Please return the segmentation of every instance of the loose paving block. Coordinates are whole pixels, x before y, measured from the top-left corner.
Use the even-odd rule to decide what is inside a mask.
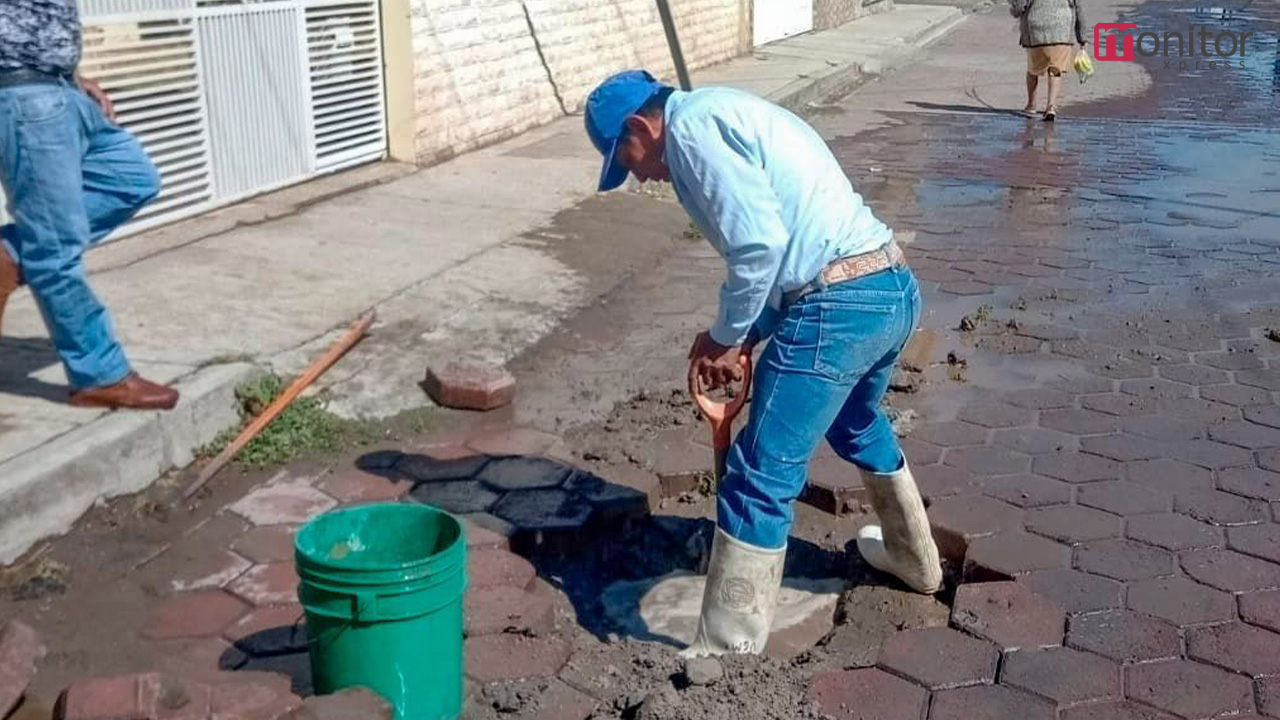
[[[809,683],[808,696],[818,707],[820,711],[839,720],[918,720],[923,716],[928,695],[925,690],[907,681],[878,669],[867,668],[854,670],[824,673],[814,676]]]
[[[1267,501],[1280,501],[1280,473],[1271,472],[1256,468],[1232,468],[1218,472],[1219,487],[1226,491],[1251,498]]]
[[[967,405],[961,408],[957,413],[958,420],[987,428],[1007,428],[1019,426],[1029,426],[1034,424],[1036,415],[1034,410],[1018,407],[1004,403],[986,401],[981,403]]]
[[[1255,677],[1270,675],[1280,675],[1280,635],[1261,628],[1236,622],[1204,628],[1194,628],[1187,631],[1187,654],[1190,658]]]
[[[516,427],[487,431],[466,441],[466,446],[480,454],[497,457],[536,456],[545,454],[559,442],[561,438],[530,428],[520,428]]]
[[[965,577],[972,581],[1009,579],[1025,573],[1037,570],[1067,567],[1070,563],[1070,548],[1040,537],[1019,531],[1008,531],[992,536],[981,538],[971,543],[966,556],[964,571]]]
[[[558,488],[562,487],[572,472],[572,468],[557,462],[541,458],[525,457],[498,458],[488,463],[477,475],[477,479],[487,487],[497,492]]]
[[[992,443],[996,446],[1031,455],[1040,455],[1074,449],[1076,445],[1075,437],[1055,430],[1031,427],[998,429],[992,433]]]
[[[936,501],[928,509],[929,520],[940,551],[945,557],[958,561],[963,558],[973,540],[1007,530],[1016,529],[1021,522],[1022,512],[1018,508],[994,499],[982,496],[960,496]]]
[[[1123,473],[1122,465],[1116,461],[1094,455],[1072,452],[1065,452],[1035,457],[1033,464],[1033,471],[1038,474],[1075,484],[1120,479]]]
[[[255,527],[249,530],[232,544],[232,550],[255,563],[281,562],[291,560],[294,556],[294,537],[297,526],[287,525]]]
[[[460,409],[483,411],[493,410],[508,404],[514,399],[516,385],[514,377],[502,366],[478,363],[450,363],[440,368],[428,368],[423,386],[433,401],[442,406]]]
[[[457,514],[485,513],[489,511],[500,498],[501,494],[488,489],[475,480],[424,482],[415,485],[409,494],[413,500]]]
[[[1241,592],[1265,589],[1280,588],[1280,565],[1228,550],[1218,549],[1189,551],[1182,556],[1182,567],[1190,577],[1209,586],[1232,592]]]
[[[1280,525],[1269,523],[1230,528],[1227,532],[1229,547],[1240,552],[1275,563],[1280,563]]]
[[[475,478],[490,460],[487,456],[479,455],[465,448],[462,453],[448,452],[441,455],[432,450],[428,450],[421,453],[405,454],[396,467],[396,472],[416,481],[429,482],[468,480]]]
[[[1126,539],[1107,539],[1084,543],[1077,548],[1075,554],[1075,566],[1084,571],[1123,581],[1153,578],[1172,574],[1174,570],[1174,556],[1166,550]]]
[[[558,673],[568,660],[571,653],[571,646],[567,640],[553,637],[532,638],[521,635],[506,633],[472,638],[466,644],[466,674],[477,682],[484,683],[550,677]]]
[[[1037,475],[1026,474],[1022,475],[992,478],[983,485],[983,494],[1019,507],[1029,508],[1070,503],[1074,493],[1073,488],[1070,484]]]
[[[222,635],[237,648],[248,655],[261,656],[307,651],[304,611],[299,604],[258,608],[225,629]]]
[[[1001,685],[990,685],[943,691],[935,694],[929,712],[929,720],[1052,720],[1056,715],[1054,707],[1046,701],[1028,693]]]
[[[1128,587],[1128,605],[1132,609],[1170,622],[1180,626],[1226,621],[1235,618],[1235,604],[1232,596],[1182,577],[1173,577],[1133,582]]]
[[[1168,458],[1130,462],[1125,464],[1126,478],[1131,482],[1172,494],[1212,490],[1214,486],[1213,473],[1203,468]]]
[[[536,576],[536,570],[528,560],[513,553],[500,550],[483,550],[468,554],[468,587],[473,590],[487,587],[504,586],[522,589],[530,588]]]
[[[1174,514],[1155,514],[1130,517],[1127,523],[1126,534],[1129,538],[1154,546],[1174,551],[1221,546],[1224,541],[1221,529],[1184,515]]]
[[[1268,516],[1267,504],[1261,501],[1225,492],[1214,490],[1180,494],[1175,497],[1175,511],[1217,526],[1230,526],[1247,525],[1265,522]]]
[[[313,487],[304,480],[293,480],[263,486],[254,490],[228,508],[256,526],[291,524],[302,524],[317,515],[335,507],[337,501]]]
[[[1209,718],[1232,713],[1253,711],[1253,686],[1247,678],[1205,665],[1185,660],[1172,660],[1129,666],[1126,671],[1128,697],[1185,718]]]
[[[1125,434],[1115,434],[1102,436],[1091,436],[1080,439],[1080,451],[1121,462],[1128,462],[1162,457],[1168,454],[1169,449],[1165,444],[1143,437]]]
[[[1019,577],[1017,582],[1047,599],[1068,613],[1085,613],[1124,607],[1124,585],[1113,580],[1071,569],[1058,569],[1038,571]]]
[[[228,586],[228,590],[254,606],[277,605],[296,603],[298,578],[292,562],[281,562],[258,565],[247,571]]]
[[[520,588],[500,585],[476,588],[467,593],[465,604],[465,635],[472,637],[508,632],[530,633],[535,636],[544,635],[551,630],[554,619],[553,605],[547,597]]]
[[[1166,513],[1172,509],[1173,499],[1169,494],[1133,483],[1109,481],[1089,484],[1078,489],[1076,501],[1081,505],[1107,511],[1119,515],[1135,515],[1147,513]]]
[[[216,590],[177,594],[162,601],[152,609],[142,634],[153,639],[164,639],[198,637],[213,637],[219,635],[224,628],[247,612],[250,607],[224,591]]]
[[[396,500],[406,495],[412,486],[412,482],[396,479],[392,479],[356,468],[348,468],[339,471],[320,482],[319,489],[342,503],[388,501]]]
[[[330,695],[308,697],[301,706],[283,716],[280,720],[392,720],[393,708],[386,700],[376,693],[363,687],[345,689]]]
[[[944,454],[944,464],[964,470],[976,476],[988,476],[1009,475],[1026,472],[1031,468],[1032,458],[1028,455],[996,447],[981,446],[977,447],[951,448]]]
[[[1176,720],[1175,716],[1131,702],[1125,702],[1091,704],[1063,710],[1060,715],[1060,720]]]
[[[986,440],[988,433],[986,428],[970,423],[959,421],[920,424],[910,433],[909,437],[944,448],[952,448],[982,445]]]
[[[1000,654],[995,645],[947,628],[927,628],[899,632],[889,637],[884,643],[879,660],[879,666],[916,682],[932,691],[994,682]]]
[[[1119,662],[1126,663],[1176,658],[1181,656],[1181,643],[1177,628],[1158,619],[1134,611],[1118,610],[1083,615],[1071,619],[1066,641],[1069,646],[1095,653]]]
[[[993,582],[961,585],[957,590],[951,619],[955,626],[978,637],[990,640],[1006,650],[1019,648],[1053,646],[1062,643],[1065,626],[1064,611],[1045,597],[1033,592],[1018,582]]]
[[[33,628],[18,620],[8,620],[0,630],[0,718],[9,717],[10,712],[17,707],[24,695],[30,681],[36,673],[37,665],[47,652],[46,646]]]
[[[810,465],[807,484],[801,498],[807,503],[832,514],[843,515],[850,509],[857,509],[870,500],[860,474],[854,466],[838,457],[820,457],[814,459]]]
[[[1121,679],[1120,666],[1099,656],[1064,647],[1018,650],[1007,655],[1001,673],[1001,683],[1026,690],[1049,699],[1059,706],[1121,698]]]
[[[1241,594],[1238,598],[1240,615],[1245,622],[1280,633],[1280,590],[1272,590]]]
[[[114,720],[118,718],[132,720],[154,719],[159,720],[202,720],[208,716],[211,706],[211,691],[206,686],[162,673],[146,673],[82,680],[74,683],[66,689],[59,699],[54,712],[55,720]]]
[[[693,441],[693,428],[678,428],[660,432],[655,438],[644,445],[637,454],[661,480],[664,496],[671,497],[696,488],[703,477],[713,471],[714,457],[708,448]]]
[[[1091,508],[1075,505],[1065,505],[1031,510],[1026,515],[1025,526],[1028,531],[1070,544],[1119,536],[1123,531],[1123,520],[1118,516]]]
[[[1120,423],[1121,429],[1126,433],[1169,443],[1175,443],[1205,437],[1207,432],[1203,423],[1162,415],[1142,415],[1123,418]]]

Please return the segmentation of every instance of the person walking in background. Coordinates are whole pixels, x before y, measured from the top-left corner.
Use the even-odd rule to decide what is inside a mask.
[[[1080,5],[1085,0],[1009,0],[1010,13],[1019,20],[1020,44],[1027,51],[1027,103],[1022,113],[1028,117],[1035,117],[1036,97],[1041,75],[1047,75],[1047,104],[1042,119],[1051,122],[1056,120],[1064,76],[1072,70],[1076,44],[1082,49],[1086,46],[1085,23]]]
[[[77,75],[82,49],[82,28],[75,0],[3,0],[0,4],[0,178],[14,222],[0,227],[0,321],[9,296],[25,280],[38,304],[71,385],[70,403],[79,406],[144,409],[172,409],[178,400],[178,391],[143,379],[134,372],[116,336],[107,311],[89,286],[82,253],[129,219],[160,192],[160,177],[137,139],[114,123],[114,108],[107,94],[95,83]]]

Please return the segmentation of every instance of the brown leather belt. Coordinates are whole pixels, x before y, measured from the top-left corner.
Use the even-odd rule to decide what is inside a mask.
[[[829,264],[821,271],[817,279],[798,289],[783,295],[783,307],[788,307],[808,294],[905,264],[905,255],[895,241],[891,241],[888,245],[874,251],[840,259]]]

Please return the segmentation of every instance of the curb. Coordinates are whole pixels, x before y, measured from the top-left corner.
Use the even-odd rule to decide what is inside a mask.
[[[0,464],[0,565],[11,564],[41,540],[67,532],[78,519],[99,500],[144,490],[165,472],[192,463],[195,449],[212,441],[224,429],[240,422],[234,392],[239,383],[261,376],[265,371],[250,363],[237,363],[201,368],[176,384],[184,395],[178,407],[169,412],[111,413]]]

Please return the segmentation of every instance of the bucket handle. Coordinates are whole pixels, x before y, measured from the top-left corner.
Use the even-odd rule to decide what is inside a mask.
[[[375,622],[381,619],[377,610],[377,601],[378,597],[376,593],[364,591],[357,591],[352,594],[352,620],[358,622]]]

